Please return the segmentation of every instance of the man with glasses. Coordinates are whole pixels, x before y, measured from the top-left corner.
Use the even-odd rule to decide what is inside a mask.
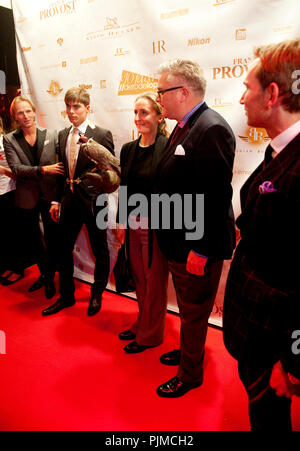
[[[168,365],[179,365],[177,375],[157,388],[158,396],[172,398],[181,396],[202,384],[204,351],[209,316],[213,307],[222,270],[223,260],[231,258],[235,243],[235,233],[234,218],[231,201],[232,197],[231,179],[235,150],[235,140],[232,130],[224,119],[216,112],[210,109],[204,101],[206,83],[199,65],[193,61],[176,59],[160,67],[159,74],[157,100],[163,107],[166,117],[178,121],[157,169],[156,180],[156,190],[158,194],[180,195],[183,207],[182,228],[177,230],[174,222],[168,230],[157,230],[158,241],[162,251],[167,257],[176,292],[181,321],[181,337],[180,350],[174,350],[161,356],[161,363]],[[194,213],[197,208],[200,193],[204,195],[204,234],[200,240],[188,234],[185,225],[191,219],[184,217],[184,202],[186,194],[192,195]]]

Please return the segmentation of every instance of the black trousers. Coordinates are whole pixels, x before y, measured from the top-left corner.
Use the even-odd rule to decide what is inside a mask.
[[[33,264],[37,264],[41,273],[48,279],[53,279],[57,266],[58,233],[59,225],[52,221],[49,213],[50,203],[41,198],[35,208],[31,209],[27,209],[17,208],[17,215],[20,256],[19,262],[23,269]],[[41,230],[40,221],[41,216],[43,232]]]
[[[10,191],[10,192],[0,195],[0,209],[1,213],[0,228],[1,245],[0,262],[0,272],[8,270],[21,274],[24,270],[22,260],[20,262],[20,250],[17,242],[18,230],[17,210],[15,206],[15,190]]]
[[[291,400],[284,396],[278,397],[274,390],[270,387],[269,383],[274,364],[278,362],[282,354],[283,343],[287,339],[278,333],[266,330],[254,325],[250,328],[248,339],[244,347],[243,352],[238,361],[239,376],[244,385],[248,395],[249,403],[249,417],[252,431],[283,431],[288,432],[292,430],[291,417]]]
[[[60,237],[59,270],[60,292],[62,297],[70,301],[74,300],[74,296],[75,288],[73,276],[74,271],[73,250],[77,238],[83,225],[86,226],[92,251],[95,258],[94,283],[92,284],[91,291],[92,296],[100,296],[105,288],[108,281],[110,264],[106,230],[99,230],[96,224],[96,215],[97,209],[85,202],[78,196],[68,191],[62,202],[60,218]]]

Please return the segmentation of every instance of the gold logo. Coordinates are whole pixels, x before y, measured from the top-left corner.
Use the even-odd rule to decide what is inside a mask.
[[[30,51],[31,50],[31,46],[27,47],[22,47],[22,51],[25,52]]]
[[[211,40],[208,36],[208,38],[196,38],[188,39],[188,47],[193,46],[199,46],[208,44],[212,41]]]
[[[85,89],[85,90],[92,89],[92,84],[88,85],[89,84],[80,84],[79,87]]]
[[[226,79],[239,78],[245,76],[248,71],[248,65],[251,61],[253,59],[249,57],[247,58],[235,58],[233,61],[233,65],[231,66],[215,67],[213,69],[213,80],[220,79]]]
[[[57,40],[57,44],[61,47],[63,43],[63,38],[58,38]]]
[[[117,17],[106,17],[106,23],[102,29],[86,34],[85,37],[86,40],[91,41],[97,39],[110,39],[115,38],[122,37],[136,31],[140,30],[140,24],[138,21],[123,25],[119,25]]]
[[[187,7],[186,9],[182,9],[173,11],[169,13],[162,13],[161,15],[161,19],[163,20],[175,18],[187,15],[189,14],[189,10]]]
[[[80,64],[87,64],[95,62],[99,61],[98,60],[98,56],[94,56],[92,57],[91,57],[80,59]]]
[[[243,29],[237,29],[235,32],[235,39],[238,40],[246,40],[247,37],[246,32],[247,31],[246,28],[241,28]]]
[[[141,93],[147,91],[147,90],[156,92],[157,89],[158,79],[150,77],[151,76],[142,75],[124,70],[123,69],[121,80],[119,85],[118,96],[125,95],[133,95]]]
[[[112,18],[106,17],[106,25],[104,26],[104,30],[109,30],[119,28],[121,27],[118,24],[118,19],[116,17]]]
[[[123,48],[117,48],[116,53],[115,52],[114,56],[122,56],[130,54],[130,51],[122,49]]]
[[[237,136],[245,142],[252,144],[262,144],[268,142],[270,139],[265,129],[263,128],[248,127],[245,134],[246,136],[239,135]]]
[[[214,101],[214,105],[213,103],[212,108],[217,108],[228,107],[232,107],[233,105],[233,103],[231,102],[224,102],[222,98],[215,98]]]
[[[215,4],[214,2],[213,6],[218,6],[223,5],[225,4],[234,2],[236,0],[215,0]]]
[[[55,97],[59,95],[63,90],[60,86],[58,82],[52,80],[50,84],[49,90],[47,90],[48,93]]]
[[[48,8],[40,11],[40,20],[43,20],[55,17],[55,16],[71,14],[75,12],[75,4],[76,0],[67,1],[63,0],[60,0],[55,3],[51,3]]]

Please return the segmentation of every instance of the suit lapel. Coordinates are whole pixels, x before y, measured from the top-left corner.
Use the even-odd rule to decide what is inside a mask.
[[[46,129],[42,130],[41,131],[38,127],[37,130],[37,160],[40,161],[42,153],[44,148],[44,144],[47,130]]]
[[[177,146],[184,141],[187,137],[191,128],[201,115],[208,107],[205,101],[195,112],[189,119],[182,129],[183,130],[179,131],[176,137],[173,136],[176,131],[177,125],[170,136],[168,141],[166,147],[165,151],[159,163],[157,172],[159,172],[162,165],[164,165],[173,154]]]
[[[66,151],[67,141],[71,127],[65,129],[61,132],[60,139],[60,144],[59,142],[60,147],[61,159],[64,164],[66,174],[69,178],[69,167],[68,160],[66,155]]]
[[[27,144],[24,136],[21,130],[22,129],[19,129],[15,131],[11,140],[19,156],[20,160],[26,164],[32,165],[34,164],[34,160],[32,155]]]
[[[130,171],[131,167],[134,157],[135,154],[141,138],[139,138],[130,145],[126,158],[126,163],[125,161],[123,176],[127,178]]]
[[[264,168],[263,161],[259,166],[244,184],[241,190],[241,203],[247,208],[260,195],[258,187],[265,181],[270,181],[274,184],[283,176],[284,176],[289,167],[300,157],[300,134],[292,141]]]

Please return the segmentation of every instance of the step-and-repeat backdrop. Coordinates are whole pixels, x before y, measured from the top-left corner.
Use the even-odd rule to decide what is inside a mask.
[[[253,47],[299,36],[300,32],[299,11],[299,0],[149,0],[28,0],[12,0],[17,39],[18,65],[20,74],[22,95],[29,96],[37,107],[37,118],[40,125],[49,128],[61,129],[69,125],[64,103],[64,94],[72,86],[82,86],[89,91],[91,98],[91,121],[112,131],[117,155],[124,143],[136,138],[133,119],[134,100],[139,93],[151,90],[155,91],[157,86],[157,70],[160,63],[175,57],[189,58],[198,61],[203,68],[208,82],[206,98],[207,103],[226,118],[235,132],[237,145],[233,179],[234,195],[233,199],[235,214],[239,214],[239,189],[245,180],[262,159],[268,138],[264,129],[248,127],[243,109],[239,102],[243,89],[243,82],[253,55]],[[74,253],[77,277],[92,282],[94,264],[84,228],[78,239]],[[212,317],[210,322],[221,326],[224,288],[229,265],[226,261]],[[111,255],[111,269],[115,260],[119,245],[114,236],[114,221],[112,217],[108,237]],[[175,291],[170,280],[169,289],[169,309],[177,310]],[[110,209],[115,212],[117,199],[115,194],[110,196]],[[173,129],[175,122],[168,121],[169,131]],[[114,288],[114,281],[111,275],[109,288]]]

